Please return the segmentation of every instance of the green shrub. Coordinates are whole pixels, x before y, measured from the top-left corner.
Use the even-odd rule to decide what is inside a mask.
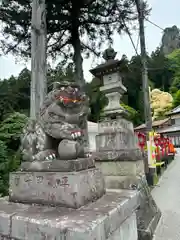
[[[22,132],[23,129],[27,121],[27,116],[23,114],[16,112],[14,113],[9,115],[0,125],[0,140],[3,141],[8,148],[8,149],[16,152],[19,148],[20,144],[20,139]]]

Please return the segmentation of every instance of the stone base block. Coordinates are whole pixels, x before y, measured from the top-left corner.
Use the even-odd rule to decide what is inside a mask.
[[[31,240],[39,240],[43,239],[60,240],[64,239],[69,240],[114,240],[118,239],[127,240],[137,240],[137,231],[135,211],[139,205],[139,194],[135,191],[121,191],[117,192],[108,192],[100,199],[93,203],[91,203],[77,210],[68,208],[59,207],[33,206],[24,204],[10,203],[4,200],[0,200],[0,237],[4,239]]]
[[[10,201],[16,202],[27,203],[32,203],[50,205],[57,205],[74,208],[78,208],[82,206],[103,196],[105,192],[105,185],[103,176],[100,170],[93,167],[92,169],[80,171],[81,172],[69,172],[65,173],[57,172],[16,172],[10,174]]]
[[[52,161],[36,162],[22,162],[21,167],[20,166],[21,171],[30,171],[55,172],[68,172],[79,171],[91,168],[95,166],[95,163],[93,158],[78,158],[80,159],[72,160],[56,160]]]
[[[139,184],[140,179],[140,175],[139,177],[137,176],[106,176],[104,177],[105,179],[105,184],[107,189],[127,189],[131,190],[133,189],[137,189]]]
[[[144,173],[144,165],[143,160],[139,160],[137,161],[100,161],[96,162],[96,167],[101,169],[103,175],[108,176],[135,176]]]

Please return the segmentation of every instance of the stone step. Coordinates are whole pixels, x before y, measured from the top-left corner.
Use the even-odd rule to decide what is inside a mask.
[[[47,239],[56,240],[66,239],[67,240],[90,240],[94,239],[99,240],[112,240],[116,239],[137,240],[137,232],[135,211],[139,205],[139,194],[135,191],[122,190],[118,192],[108,192],[101,198],[95,202],[91,203],[76,210],[75,209],[59,207],[51,207],[35,205],[34,206],[30,205],[9,202],[3,199],[0,200],[0,239],[35,240]]]

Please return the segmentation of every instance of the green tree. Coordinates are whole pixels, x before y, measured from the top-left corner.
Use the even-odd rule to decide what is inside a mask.
[[[58,63],[56,67],[54,69],[50,67],[48,71],[47,77],[48,87],[48,93],[52,88],[52,86],[54,82],[60,82],[64,81],[73,82],[75,81],[75,74],[74,69],[72,64],[68,64],[68,66],[66,67],[64,67],[65,64],[63,60],[62,62]]]
[[[121,103],[121,105],[129,114],[129,116],[127,116],[127,119],[133,122],[134,125],[138,125],[140,123],[139,118],[140,118],[139,114],[136,110],[129,106],[123,103]]]
[[[24,113],[29,114],[30,102],[30,71],[25,68],[21,72],[18,77],[11,76],[9,79],[5,79],[2,81],[0,81],[0,120],[2,121],[6,116],[14,111],[20,112]]]
[[[170,92],[173,94],[177,92],[180,88],[180,49],[177,49],[172,52],[172,53],[168,55],[168,59],[170,60],[170,68],[172,72],[173,70],[173,76],[172,80],[173,80],[170,88]]]
[[[19,106],[15,109],[14,109],[15,111],[27,114],[28,115],[29,115],[30,103],[30,88],[31,76],[31,72],[26,68],[20,72],[20,73],[18,77],[14,87],[12,87],[13,91],[13,93],[16,97],[17,106]]]
[[[101,112],[103,108],[104,108],[107,103],[107,100],[102,92],[100,92],[101,80],[96,78],[93,78],[91,82],[86,84],[86,90],[88,95],[90,99],[90,106],[91,112],[88,119],[89,121],[93,121],[96,122],[100,120]]]
[[[0,192],[3,196],[8,194],[9,173],[16,170],[19,167],[21,159],[21,155],[19,147],[20,147],[20,140],[23,128],[26,123],[28,117],[23,114],[15,112],[8,116],[0,125]]]
[[[20,139],[22,132],[23,128],[25,125],[27,121],[27,116],[23,114],[17,112],[10,114],[0,125],[0,140],[4,142],[4,143],[10,151],[15,152],[19,149],[20,143]]]
[[[173,101],[173,106],[174,108],[180,105],[180,90],[179,90],[175,93]]]
[[[6,146],[3,141],[0,140],[0,194],[1,196],[5,196],[8,192],[8,150]]]
[[[154,88],[156,88],[160,89],[164,91],[169,91],[169,88],[171,85],[173,73],[171,69],[169,68],[170,64],[170,62],[169,60],[164,54],[160,48],[158,48],[154,51],[153,51],[151,55],[148,59],[148,72],[149,78],[154,84]]]
[[[139,114],[139,119],[137,123],[139,124],[143,122],[144,121],[143,106],[143,99],[142,82],[141,65],[141,61],[140,56],[133,56],[130,61],[127,62],[128,70],[126,74],[125,72],[124,83],[125,87],[126,85],[127,91],[126,95],[122,98],[122,102],[136,110]],[[126,96],[126,100],[125,98]]]
[[[75,50],[76,46],[73,44],[77,44],[76,40],[85,35],[87,35],[87,40],[86,42],[81,39],[81,48],[89,50],[91,49],[96,52],[96,47],[104,40],[112,36],[114,28],[120,31],[120,30],[125,29],[124,21],[130,21],[134,19],[136,13],[134,9],[134,1],[130,0],[124,1],[126,0],[102,0],[101,2],[93,0],[86,1],[82,0],[78,1],[70,0],[54,1],[56,0],[46,0],[47,10],[47,23],[48,45],[48,53],[51,53],[53,56],[62,52],[63,50],[67,50],[64,46],[72,45]],[[30,35],[29,31],[31,24],[31,1],[14,0],[16,1],[9,1],[9,5],[0,5],[0,19],[4,24],[2,30],[5,38],[1,40],[1,50],[21,53],[26,56],[30,54]],[[96,38],[97,44],[93,42]],[[67,51],[63,54],[68,54]],[[9,35],[11,39],[7,38]],[[11,18],[11,21],[7,20]]]
[[[180,76],[175,76],[173,79],[173,80],[172,84],[170,88],[170,92],[174,95],[180,88]]]
[[[93,0],[88,1],[84,0],[77,1],[73,0],[64,0],[60,1],[52,0],[46,0],[47,10],[47,27],[48,53],[55,57],[59,55],[59,53],[64,55],[65,58],[72,58],[75,65],[75,71],[77,79],[84,83],[82,64],[83,60],[82,56],[82,52],[88,53],[91,52],[98,56],[101,44],[108,41],[112,42],[112,38],[114,30],[120,32],[127,29],[126,24],[136,18],[137,16],[135,8],[134,9],[135,4],[133,0],[103,0],[99,1]],[[15,0],[17,1],[10,1],[7,6],[0,5],[0,20],[4,23],[2,26],[3,37],[0,41],[0,46],[3,52],[11,52],[16,54],[19,53],[23,56],[30,56],[30,49],[31,37],[30,33],[31,19],[31,6],[29,1]],[[146,4],[143,5],[146,11]]]

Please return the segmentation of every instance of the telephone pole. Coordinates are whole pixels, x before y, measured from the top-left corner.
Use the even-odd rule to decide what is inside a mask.
[[[142,72],[142,84],[143,88],[144,104],[144,109],[145,121],[146,127],[147,137],[148,139],[148,134],[151,130],[152,132],[152,120],[150,104],[149,88],[148,79],[147,63],[146,46],[145,40],[144,25],[144,11],[143,0],[135,0],[136,5],[138,14],[139,28],[140,39],[141,53]]]
[[[30,117],[33,119],[38,119],[39,115],[40,106],[41,106],[44,100],[45,96],[47,92],[47,84],[46,73],[47,69],[46,62],[46,50],[47,48],[46,43],[47,39],[46,28],[46,7],[45,0],[32,0],[32,5],[31,28],[31,90],[30,113]]]
[[[142,84],[144,103],[144,111],[146,130],[146,138],[148,142],[149,140],[149,132],[153,131],[152,130],[152,120],[150,102],[149,90],[148,77],[147,64],[146,45],[145,41],[144,24],[144,7],[143,0],[135,0],[136,5],[138,14],[139,28],[140,43],[141,51],[142,74]],[[144,164],[146,176],[148,183],[149,181],[153,182],[154,181],[149,179],[153,179],[154,170],[156,169],[152,168],[149,168],[148,159],[149,158],[145,158],[144,160]]]

